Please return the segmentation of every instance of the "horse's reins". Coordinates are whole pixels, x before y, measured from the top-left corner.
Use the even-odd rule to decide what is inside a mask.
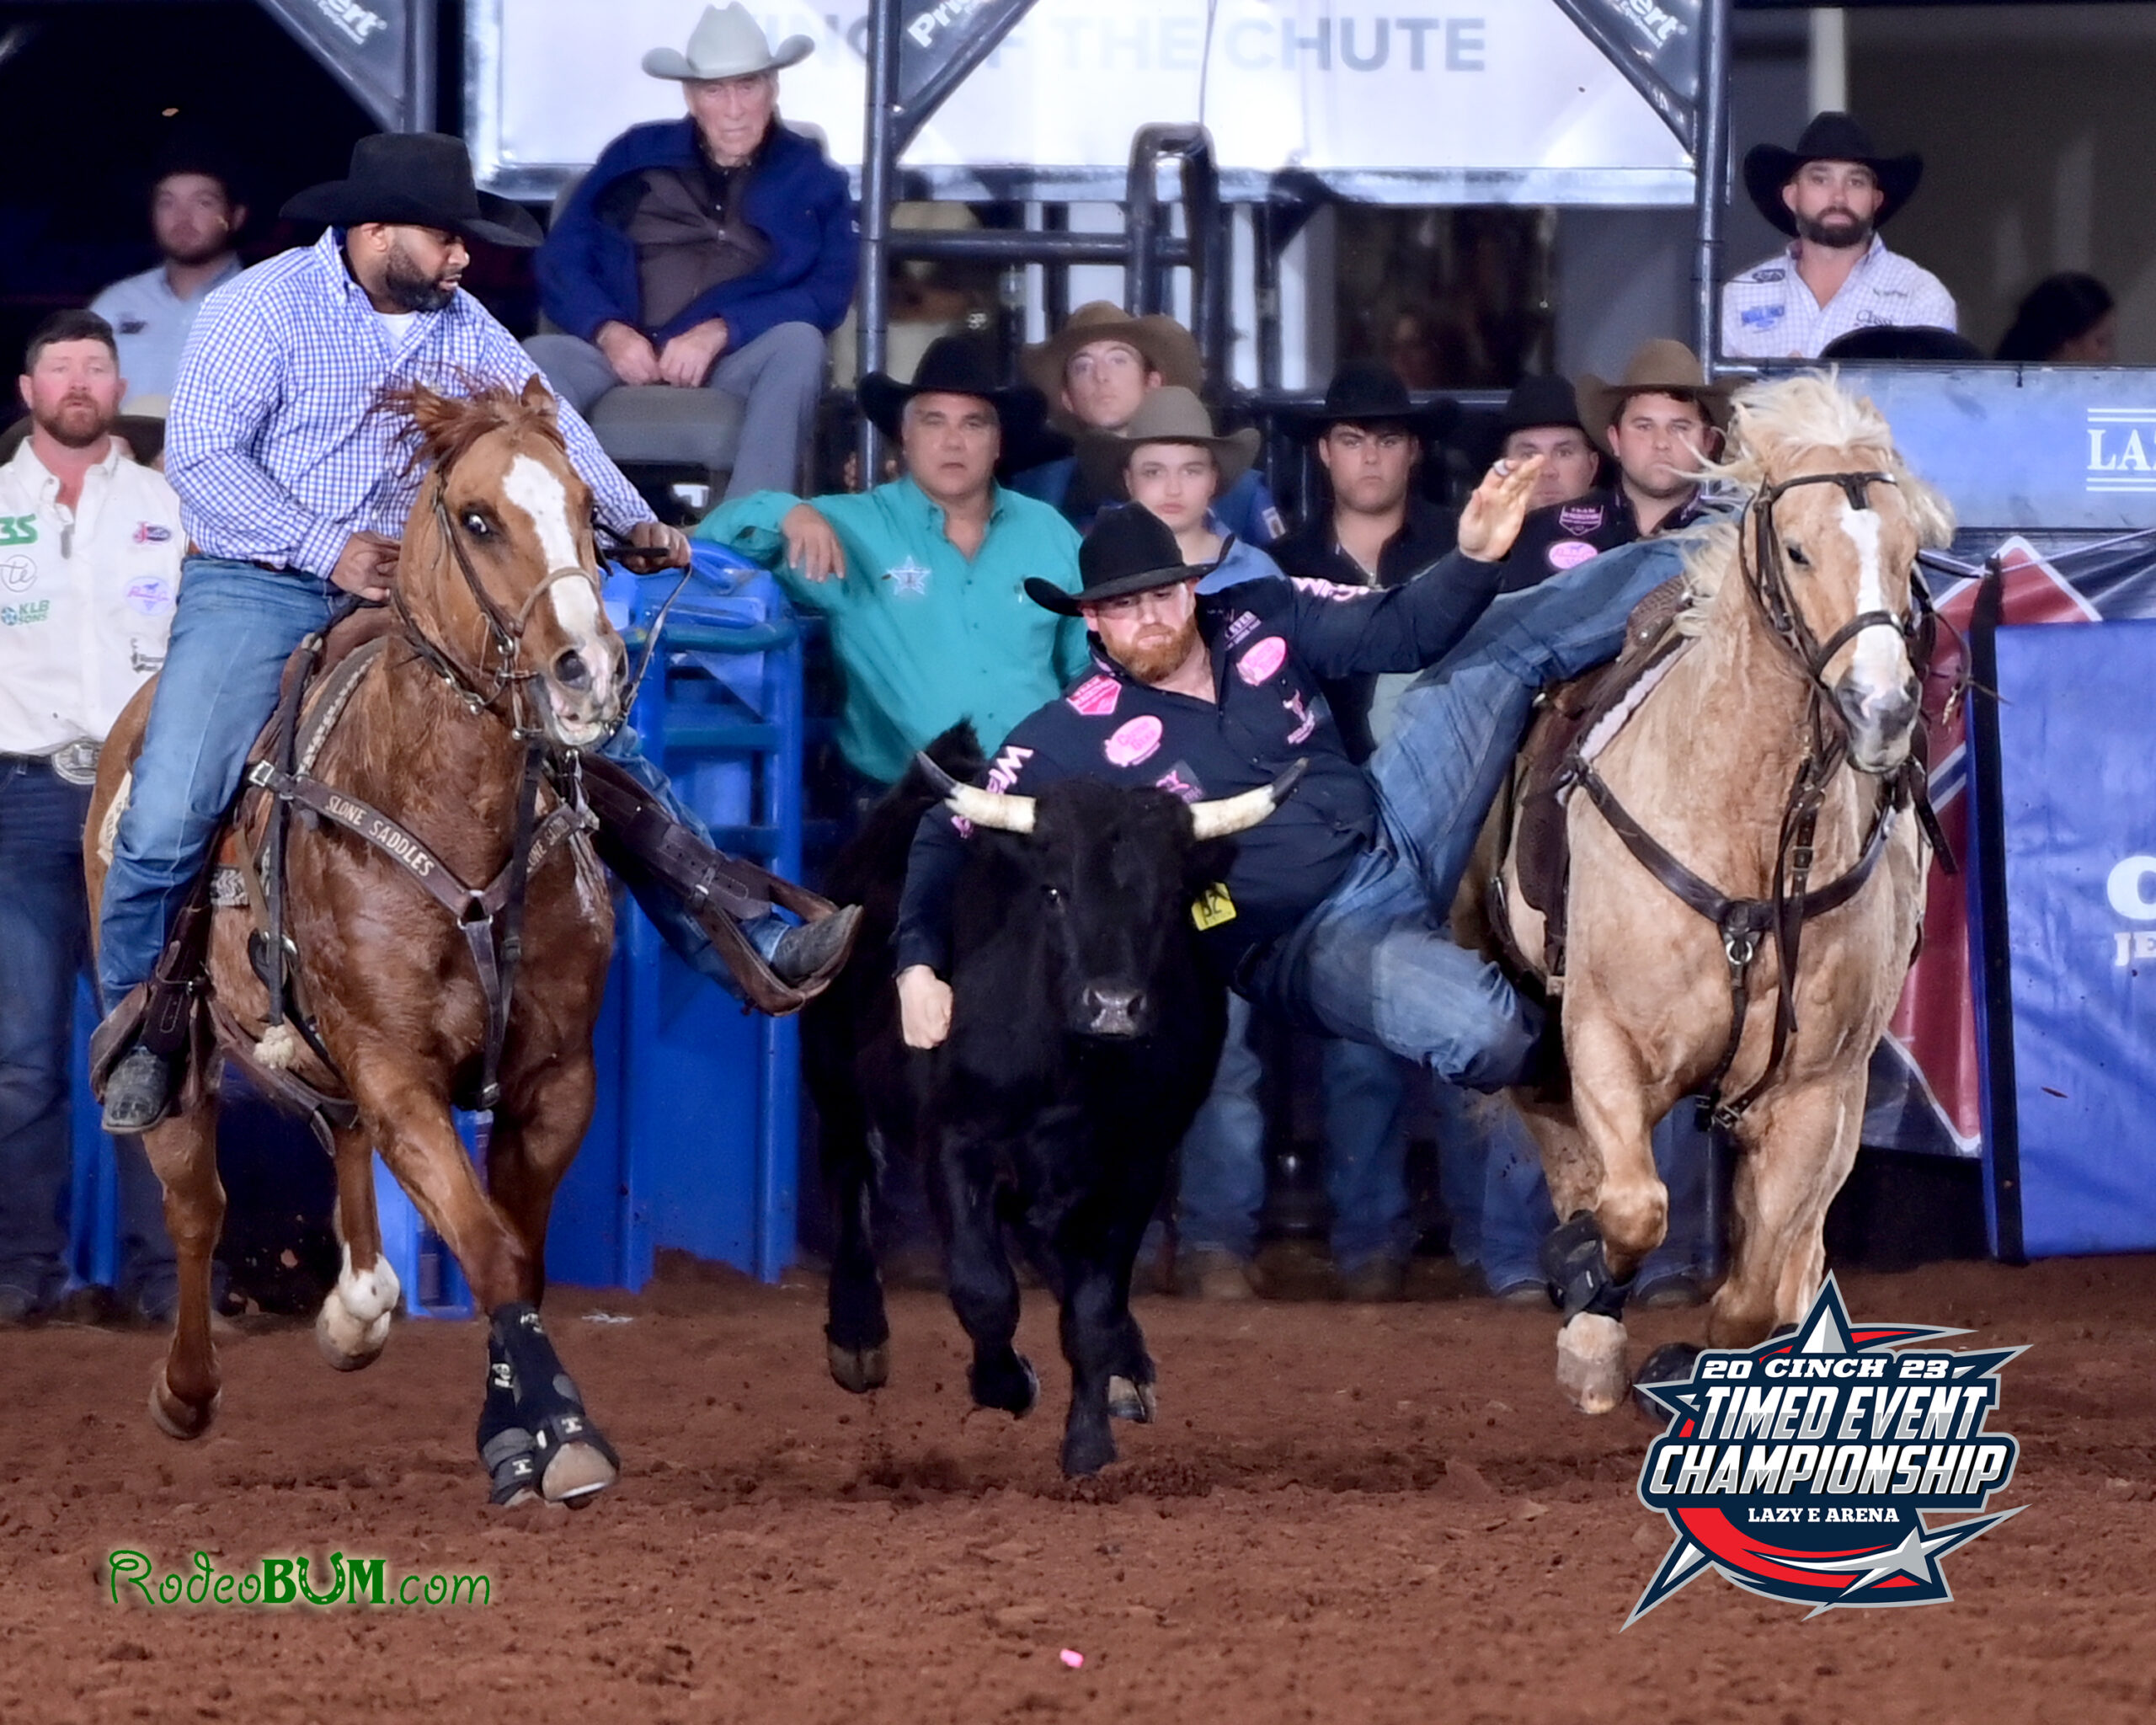
[[[1850,902],[1871,879],[1901,809],[1913,804],[1939,855],[1949,856],[1929,803],[1922,768],[1913,754],[1886,781],[1858,859],[1845,873],[1822,887],[1811,887],[1817,822],[1829,784],[1847,759],[1846,736],[1830,715],[1826,669],[1839,649],[1870,628],[1891,628],[1908,643],[1919,676],[1929,658],[1939,621],[1919,572],[1911,569],[1912,606],[1905,617],[1880,609],[1859,612],[1819,643],[1795,602],[1774,518],[1774,503],[1796,486],[1825,483],[1840,486],[1853,510],[1869,510],[1869,486],[1898,483],[1892,473],[1873,470],[1803,475],[1760,489],[1746,508],[1753,528],[1750,557],[1740,528],[1738,567],[1771,636],[1803,670],[1806,683],[1806,746],[1785,803],[1774,858],[1772,895],[1764,899],[1732,899],[1698,875],[1652,836],[1626,809],[1590,762],[1576,757],[1563,777],[1583,790],[1634,858],[1687,906],[1714,924],[1721,935],[1732,1003],[1729,1035],[1701,1100],[1702,1123],[1732,1129],[1773,1081],[1796,1028],[1795,985],[1803,924]],[[1763,940],[1772,937],[1779,971],[1775,1017],[1768,1059],[1758,1077],[1735,1099],[1724,1098],[1723,1087],[1740,1051],[1750,1001],[1750,976]]]

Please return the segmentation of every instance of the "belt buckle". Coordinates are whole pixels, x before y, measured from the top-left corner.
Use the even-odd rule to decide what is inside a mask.
[[[66,744],[48,758],[56,777],[72,785],[89,786],[95,782],[101,745],[99,742],[85,739]]]

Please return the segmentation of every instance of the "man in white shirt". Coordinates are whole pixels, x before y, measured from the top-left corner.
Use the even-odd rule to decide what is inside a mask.
[[[1915,154],[1882,158],[1863,127],[1845,114],[1826,111],[1811,120],[1793,151],[1764,143],[1748,152],[1743,166],[1747,190],[1765,220],[1791,238],[1794,243],[1735,277],[1723,287],[1721,346],[1725,356],[1739,359],[1817,358],[1828,344],[1851,330],[1876,327],[1957,328],[1955,301],[1935,275],[1886,248],[1876,232],[1908,200],[1921,179],[1923,160]]]
[[[230,172],[211,153],[174,152],[160,162],[151,196],[152,226],[163,260],[152,269],[110,284],[93,299],[89,308],[112,326],[118,344],[120,371],[135,397],[168,398],[173,391],[182,352],[207,294],[238,273],[242,265],[234,244],[248,211],[233,196]]]
[[[30,339],[19,387],[32,430],[0,473],[0,1324],[24,1322],[54,1306],[65,1289],[71,1144],[69,1071],[77,978],[87,971],[88,921],[81,844],[99,747],[121,708],[163,661],[185,545],[178,499],[161,475],[136,463],[112,427],[126,386],[111,328],[89,312],[67,311],[50,317]],[[162,1316],[173,1297],[172,1250],[162,1224],[160,1186],[141,1154],[121,1156],[122,1292],[150,1316]]]

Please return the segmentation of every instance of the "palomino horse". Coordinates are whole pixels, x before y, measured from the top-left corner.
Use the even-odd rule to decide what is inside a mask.
[[[339,1370],[367,1365],[382,1348],[400,1288],[381,1250],[371,1167],[375,1150],[455,1255],[493,1328],[481,1446],[499,1503],[536,1489],[552,1500],[578,1501],[613,1482],[617,1466],[537,1322],[552,1197],[588,1125],[595,1092],[591,1040],[612,942],[611,897],[577,808],[563,821],[552,789],[527,789],[529,747],[583,750],[605,739],[622,711],[626,652],[600,606],[590,492],[567,458],[550,395],[535,378],[520,396],[497,388],[456,400],[419,387],[405,402],[430,473],[405,526],[397,585],[398,628],[374,655],[312,760],[312,777],[380,825],[374,841],[303,809],[290,825],[283,890],[296,983],[334,1073],[286,1029],[270,1036],[269,994],[248,956],[254,921],[245,906],[216,911],[208,942],[211,1009],[260,1042],[258,1057],[355,1105],[334,1130],[343,1270],[316,1323],[320,1350]],[[221,1376],[210,1330],[210,1262],[225,1209],[216,1165],[216,1102],[206,1092],[145,1136],[179,1262],[179,1304],[168,1354],[153,1378],[151,1416],[171,1436],[199,1437],[216,1413]],[[521,912],[523,964],[514,974],[483,1188],[452,1124],[452,1099],[472,1096],[488,1041],[489,1016],[472,940],[444,906],[440,877],[485,884],[504,877],[520,825],[557,841],[532,847]],[[122,713],[104,755],[85,846],[91,902],[101,895],[113,816],[149,711],[147,686]],[[262,833],[262,808],[225,849],[227,862]]]
[[[1748,1346],[1803,1313],[1824,1276],[1823,1218],[1858,1150],[1869,1057],[1895,1005],[1917,943],[1929,847],[1913,738],[1920,719],[1920,665],[1909,649],[1929,622],[1914,563],[1920,546],[1945,544],[1952,529],[1946,507],[1899,459],[1883,417],[1825,376],[1807,374],[1749,388],[1736,398],[1732,453],[1713,473],[1746,494],[1741,520],[1709,531],[1686,563],[1685,645],[1580,737],[1560,775],[1571,858],[1562,948],[1562,1027],[1572,1087],[1568,1103],[1515,1096],[1540,1144],[1561,1227],[1547,1252],[1567,1314],[1559,1340],[1559,1381],[1582,1411],[1609,1411],[1627,1390],[1623,1286],[1664,1235],[1668,1199],[1649,1146],[1654,1126],[1680,1098],[1705,1090],[1737,1142],[1733,1267],[1711,1305],[1710,1343]],[[1511,856],[1496,896],[1518,952],[1545,955],[1545,918],[1523,901]],[[1648,1378],[1671,1375],[1672,1358],[1648,1363]]]

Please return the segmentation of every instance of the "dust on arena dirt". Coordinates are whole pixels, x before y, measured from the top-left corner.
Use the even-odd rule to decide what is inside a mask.
[[[56,1327],[1,1335],[0,1716],[12,1721],[1010,1719],[1554,1721],[2144,1721],[2156,1712],[2155,1258],[2121,1258],[1846,1277],[1857,1315],[1970,1327],[1970,1344],[2035,1343],[2009,1370],[1995,1424],[2021,1439],[2016,1518],[1949,1560],[1952,1604],[1803,1617],[1705,1576],[1621,1636],[1618,1628],[1668,1542],[1633,1494],[1648,1428],[1630,1412],[1592,1422],[1562,1407],[1550,1379],[1553,1320],[1465,1298],[1386,1306],[1139,1302],[1161,1375],[1161,1422],[1116,1429],[1124,1459],[1097,1482],[1066,1484],[1054,1462],[1065,1390],[1047,1297],[1031,1294],[1020,1343],[1044,1369],[1044,1404],[1028,1421],[969,1412],[958,1327],[938,1295],[895,1295],[892,1387],[852,1399],[825,1375],[819,1284],[763,1288],[718,1273],[678,1270],[637,1298],[561,1288],[548,1298],[550,1328],[626,1462],[621,1487],[589,1511],[488,1510],[471,1445],[483,1358],[475,1326],[402,1322],[373,1370],[342,1377],[321,1365],[302,1327],[226,1335],[221,1423],[192,1446],[158,1436],[142,1410],[159,1335]],[[381,1555],[390,1572],[484,1572],[493,1604],[456,1608],[222,1610],[114,1605],[102,1578],[115,1547],[183,1568],[198,1547],[229,1571],[283,1553]],[[1695,1313],[1649,1313],[1633,1323],[1634,1349],[1697,1331]]]

